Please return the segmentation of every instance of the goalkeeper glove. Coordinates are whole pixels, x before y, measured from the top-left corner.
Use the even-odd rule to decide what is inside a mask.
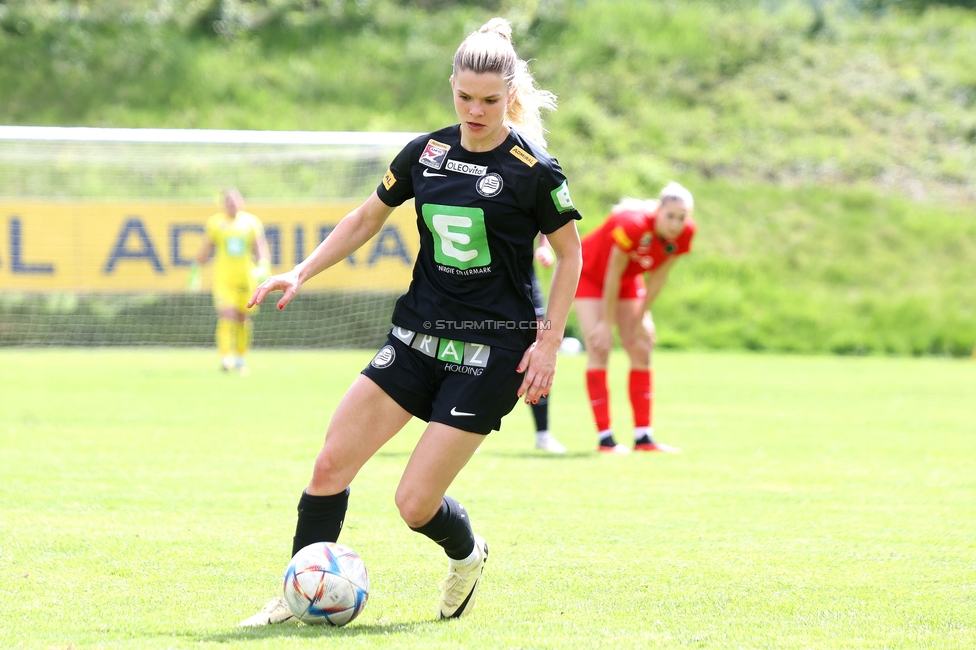
[[[250,271],[253,279],[260,283],[267,279],[270,275],[270,265],[266,262],[261,262]]]
[[[201,286],[200,269],[198,264],[195,262],[190,265],[190,271],[188,281],[188,288],[190,291],[195,293],[199,291]]]

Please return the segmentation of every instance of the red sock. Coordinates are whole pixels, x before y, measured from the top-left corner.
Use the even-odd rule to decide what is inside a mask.
[[[610,429],[609,395],[606,378],[606,369],[586,370],[587,388],[593,413],[598,431],[604,431]]]
[[[652,370],[647,370],[631,370],[629,377],[629,394],[634,417],[634,427],[651,427],[651,420],[653,398],[652,387]]]

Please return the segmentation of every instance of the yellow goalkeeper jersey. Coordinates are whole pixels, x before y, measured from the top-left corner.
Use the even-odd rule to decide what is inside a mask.
[[[248,283],[255,265],[255,240],[264,236],[263,225],[257,217],[247,212],[239,211],[233,220],[224,213],[217,213],[209,218],[206,225],[206,232],[214,246],[214,285],[222,285]]]

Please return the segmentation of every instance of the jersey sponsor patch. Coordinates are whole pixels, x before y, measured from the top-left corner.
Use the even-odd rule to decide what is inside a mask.
[[[489,266],[492,260],[489,248],[484,213],[480,208],[475,208],[429,204],[424,204],[421,211],[425,222],[434,239],[434,260],[440,265],[462,270]]]
[[[614,240],[623,250],[628,251],[633,247],[633,243],[622,227],[618,226],[611,231],[611,236]]]
[[[476,189],[481,195],[489,198],[498,195],[501,191],[503,187],[503,181],[501,176],[495,172],[484,176],[479,179],[476,184]]]
[[[473,343],[433,336],[423,333],[417,333],[401,328],[394,327],[393,332],[395,336],[406,343],[405,337],[411,338],[410,347],[427,356],[451,364],[472,368],[486,368],[491,352],[491,346],[485,344]]]
[[[516,144],[510,151],[514,156],[530,167],[533,167],[539,161],[530,154],[518,146]]]
[[[455,341],[450,339],[442,338],[438,347],[437,360],[458,364],[462,363],[464,351],[464,343],[460,341]]]
[[[236,258],[243,257],[245,253],[245,238],[239,235],[228,235],[225,241],[225,250],[228,256]]]
[[[575,208],[568,187],[568,182],[564,180],[561,185],[551,192],[551,195],[556,208],[561,213],[576,209]]]
[[[485,370],[490,353],[490,346],[442,338],[438,347],[437,359],[443,362],[445,371],[477,376],[481,375]]]
[[[486,368],[491,348],[487,345],[441,338],[437,350],[436,358],[443,362],[472,367]]]
[[[389,367],[395,361],[395,349],[390,345],[385,345],[382,349],[378,351],[369,364],[376,368],[381,369]]]
[[[392,334],[409,347],[416,336],[416,333],[412,331],[395,325],[392,329]]]
[[[410,345],[410,347],[429,357],[436,357],[439,341],[439,337],[435,337],[424,333],[418,333]]]
[[[383,178],[382,182],[386,190],[390,190],[396,183],[396,179],[389,168]]]
[[[420,163],[428,167],[439,170],[443,165],[447,155],[451,147],[447,145],[434,140],[430,138],[419,160]]]
[[[445,167],[446,170],[475,176],[484,176],[487,172],[487,167],[485,166],[466,163],[455,160],[448,160]]]

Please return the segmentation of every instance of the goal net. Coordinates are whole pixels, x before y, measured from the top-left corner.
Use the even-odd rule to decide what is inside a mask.
[[[295,132],[21,127],[0,127],[0,346],[104,346],[127,345],[211,346],[216,318],[210,296],[210,265],[202,267],[203,286],[197,294],[187,290],[190,267],[202,244],[205,220],[221,210],[222,190],[236,186],[246,199],[245,209],[262,219],[268,238],[274,272],[286,271],[312,251],[346,213],[372,193],[396,153],[415,133]],[[312,279],[285,311],[264,308],[253,317],[255,346],[375,347],[385,337],[395,299],[407,289],[418,242],[412,204],[399,207],[378,235],[348,259]]]

